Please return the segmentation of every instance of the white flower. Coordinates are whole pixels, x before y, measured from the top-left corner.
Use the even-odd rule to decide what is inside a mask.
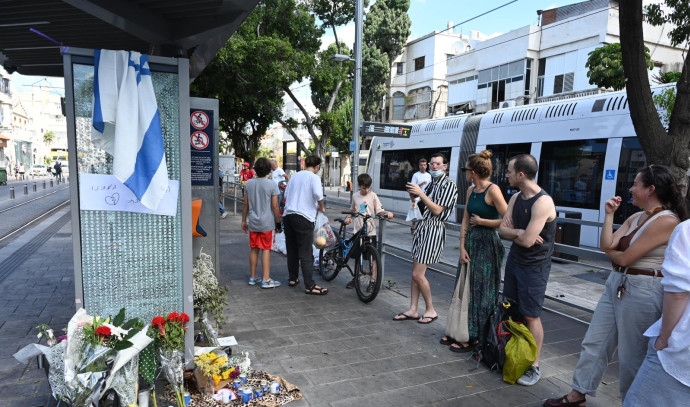
[[[121,340],[126,336],[129,331],[130,330],[120,328],[108,323],[103,323],[102,326],[105,326],[109,328],[111,332],[111,336],[113,336],[117,338],[117,340]]]

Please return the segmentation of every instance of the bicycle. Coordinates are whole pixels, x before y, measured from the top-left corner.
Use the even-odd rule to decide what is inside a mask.
[[[342,214],[363,218],[363,227],[349,239],[344,239],[346,226],[343,218],[336,219],[340,224],[339,232],[334,232],[336,240],[333,244],[319,251],[319,272],[326,281],[331,281],[336,278],[342,268],[347,268],[353,277],[355,290],[360,300],[365,303],[369,303],[375,299],[380,289],[383,274],[380,266],[380,256],[379,252],[368,235],[368,220],[375,218],[383,220],[387,219],[387,215],[370,215],[357,212],[343,211]],[[353,246],[358,242],[360,249],[360,256],[356,259],[354,272],[347,263],[351,258]]]

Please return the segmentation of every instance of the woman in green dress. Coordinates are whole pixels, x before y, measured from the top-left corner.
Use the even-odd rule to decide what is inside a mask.
[[[472,350],[479,339],[485,323],[497,302],[501,276],[500,272],[505,252],[497,230],[507,209],[507,204],[499,187],[490,181],[492,170],[491,151],[485,150],[469,157],[466,164],[462,169],[465,173],[467,181],[472,183],[467,192],[467,200],[462,223],[460,242],[459,277],[447,321],[446,334],[441,340],[441,344],[448,344],[453,352],[466,352]],[[469,273],[468,280],[462,277]]]

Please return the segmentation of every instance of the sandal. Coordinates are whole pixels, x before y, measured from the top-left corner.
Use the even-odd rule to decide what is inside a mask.
[[[464,353],[469,352],[473,349],[474,349],[474,346],[468,344],[467,346],[464,345],[460,342],[456,342],[456,343],[451,345],[449,348],[452,352],[460,353]],[[453,346],[456,345],[458,346]]]
[[[328,289],[323,287],[320,287],[315,284],[310,288],[305,290],[305,294],[313,295],[317,295],[322,296],[320,295],[325,295],[328,293]]]
[[[442,345],[451,345],[456,342],[451,338],[447,336],[444,336],[440,341],[439,343]]]
[[[575,401],[570,401],[567,394],[564,397],[558,398],[547,399],[544,404],[544,406],[549,407],[586,407],[586,399]]]
[[[299,279],[298,278],[294,280],[289,280],[288,286],[289,285],[290,287],[294,287],[299,283]]]

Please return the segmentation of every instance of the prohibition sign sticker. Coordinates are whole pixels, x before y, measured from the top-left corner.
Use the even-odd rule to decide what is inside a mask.
[[[203,130],[208,126],[209,122],[209,117],[205,112],[201,111],[194,111],[191,116],[190,120],[192,127],[198,130]]]
[[[206,148],[209,144],[209,139],[208,135],[203,132],[199,131],[195,132],[191,135],[191,146],[198,150],[202,150]]]

